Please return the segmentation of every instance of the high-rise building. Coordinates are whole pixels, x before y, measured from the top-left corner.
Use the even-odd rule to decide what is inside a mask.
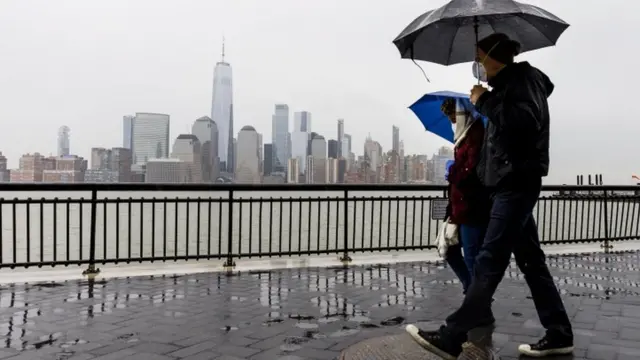
[[[400,141],[399,128],[396,126],[392,126],[392,150],[396,152],[398,154],[400,154]]]
[[[311,113],[304,111],[294,112],[294,125],[293,132],[300,131],[300,132],[311,133]]]
[[[272,145],[275,150],[273,163],[276,172],[285,172],[287,165],[287,161],[290,157],[289,151],[289,107],[285,104],[276,104],[274,113],[272,117]]]
[[[112,154],[111,150],[105,148],[97,147],[91,149],[90,168],[92,170],[108,170],[111,164],[111,158]]]
[[[259,167],[259,139],[258,134],[253,126],[244,126],[238,134],[238,145],[237,160],[235,176],[235,182],[240,183],[247,183],[256,184],[261,182]]]
[[[84,181],[88,183],[104,183],[127,182],[131,182],[131,164],[132,166],[131,150],[124,148],[114,148],[110,149],[100,148],[91,148],[90,170],[85,170]]]
[[[343,153],[342,145],[344,137],[344,120],[339,118],[338,123],[337,143],[338,145],[337,152],[337,156],[334,158],[340,158],[345,156]]]
[[[202,174],[202,166],[201,162],[202,158],[201,149],[201,145],[198,137],[192,134],[181,134],[175,139],[173,147],[171,157],[181,160],[184,164],[183,169],[186,173],[185,177],[187,183],[200,183],[203,181]]]
[[[192,134],[197,137],[201,145],[201,156],[202,176],[204,182],[214,182],[218,176],[219,161],[218,154],[218,128],[215,122],[207,116],[197,118],[192,127]]]
[[[169,152],[170,116],[166,114],[148,113],[136,113],[133,123],[132,142],[133,158],[134,164],[143,165],[150,159],[169,158]]]
[[[327,168],[327,144],[325,139],[323,136],[316,134],[314,138],[311,141],[311,155],[313,159],[313,166],[310,170],[313,175],[313,183],[327,183],[327,177],[328,173]]]
[[[51,159],[56,166],[52,169],[44,169],[42,182],[53,183],[80,183],[85,181],[84,175],[87,168],[87,161],[81,157],[73,155],[59,157]]]
[[[144,178],[144,181],[148,183],[185,183],[189,182],[189,164],[177,158],[158,158],[156,159],[150,159],[145,166],[146,170]]]
[[[335,158],[330,158],[326,161],[328,166],[327,173],[328,183],[338,183],[339,171],[339,160]]]
[[[37,152],[33,154],[25,154],[20,157],[19,162],[19,168],[10,171],[10,182],[42,182],[44,169],[54,169],[56,164],[50,161],[46,161],[44,156]]]
[[[298,159],[298,168],[301,174],[305,174],[306,164],[306,158],[309,154],[309,150],[311,127],[311,115],[308,111],[294,112],[294,127],[290,136],[291,140],[291,152],[290,157]]]
[[[329,140],[327,144],[328,148],[328,157],[331,158],[337,159],[339,156],[339,150],[338,141],[332,139],[330,140]]]
[[[291,158],[288,160],[287,177],[287,183],[298,183],[299,181],[300,176],[299,163],[297,158]]]
[[[70,153],[70,130],[68,126],[63,126],[58,129],[57,146],[57,152],[58,156],[68,156]]]
[[[233,136],[234,132],[233,127],[233,109],[232,76],[232,69],[229,63],[225,62],[225,48],[223,41],[222,50],[222,60],[216,64],[214,71],[211,118],[216,123],[218,130],[218,155],[220,163],[220,170],[233,175],[234,171]]]
[[[9,182],[10,180],[10,172],[7,167],[7,158],[0,151],[0,182]]]
[[[259,174],[263,174],[263,165],[264,161],[263,154],[263,138],[262,134],[258,133],[258,149],[259,169]]]
[[[266,176],[270,176],[273,171],[273,148],[272,144],[268,143],[264,145],[264,149],[263,154],[264,158],[263,171],[263,175]]]
[[[132,150],[133,142],[133,128],[135,117],[130,115],[125,115],[123,118],[123,138],[122,147],[128,149]]]

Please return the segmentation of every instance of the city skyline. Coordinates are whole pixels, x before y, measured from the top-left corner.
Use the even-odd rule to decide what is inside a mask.
[[[386,150],[390,147],[389,125],[395,124],[402,129],[405,152],[433,154],[445,143],[425,131],[407,107],[427,91],[448,90],[467,92],[474,83],[469,64],[447,67],[420,63],[432,82],[428,84],[413,62],[400,59],[391,41],[407,23],[428,8],[440,6],[445,0],[408,0],[401,8],[391,3],[368,4],[355,0],[347,6],[334,0],[309,7],[289,0],[280,0],[269,5],[252,0],[241,4],[194,0],[187,5],[166,0],[130,2],[117,0],[92,6],[73,0],[60,3],[7,0],[0,3],[0,34],[4,34],[0,62],[5,69],[0,87],[4,101],[0,116],[11,129],[0,134],[3,152],[9,159],[9,166],[15,168],[21,154],[38,150],[44,154],[57,154],[55,133],[62,124],[71,128],[71,148],[87,159],[92,146],[109,147],[121,145],[122,115],[138,112],[157,112],[171,115],[171,140],[190,129],[195,118],[211,114],[213,64],[220,60],[223,33],[226,37],[226,57],[233,66],[233,113],[235,130],[249,124],[264,135],[263,143],[270,143],[271,114],[275,103],[289,104],[291,111],[310,111],[313,115],[313,131],[333,136],[336,126],[335,119],[344,118],[355,144],[362,144],[370,131]],[[572,183],[576,173],[603,173],[607,183],[629,183],[640,166],[634,162],[615,161],[617,154],[640,152],[634,133],[639,133],[632,115],[629,84],[635,77],[631,60],[640,45],[631,38],[635,24],[629,17],[638,9],[636,3],[614,0],[616,21],[610,12],[601,17],[601,7],[571,0],[560,2],[529,0],[532,4],[542,6],[572,24],[555,48],[523,54],[517,60],[529,60],[548,74],[557,87],[550,100],[552,114],[550,175],[545,183]],[[587,69],[584,59],[591,58],[594,46],[600,52],[622,52],[605,77]],[[620,51],[611,38],[625,41],[626,46]],[[594,85],[583,86],[589,78]]]

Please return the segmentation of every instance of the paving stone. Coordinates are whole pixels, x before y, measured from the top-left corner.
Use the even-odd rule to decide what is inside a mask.
[[[331,359],[350,346],[374,337],[402,334],[406,323],[419,323],[429,328],[436,328],[462,301],[461,287],[449,268],[441,264],[402,263],[394,264],[337,268],[275,270],[261,273],[242,273],[226,276],[217,273],[111,279],[94,283],[70,281],[47,287],[36,284],[19,284],[4,286],[0,303],[0,359],[52,360],[61,358],[82,360],[137,359],[267,359],[272,360]],[[557,282],[574,326],[576,352],[574,358],[619,360],[640,358],[640,295],[637,265],[640,261],[639,252],[626,253],[548,256],[548,265]],[[493,340],[502,359],[518,359],[517,344],[535,342],[544,334],[522,275],[512,263],[495,296],[494,311],[498,326]]]

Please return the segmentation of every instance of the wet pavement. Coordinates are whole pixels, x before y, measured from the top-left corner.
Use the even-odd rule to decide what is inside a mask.
[[[240,273],[230,276],[218,273],[19,285],[4,285],[0,290],[0,359],[55,359],[59,360],[118,359],[164,360],[173,359],[334,359],[349,346],[372,337],[401,333],[404,325],[410,322],[423,322],[436,326],[461,300],[461,290],[450,270],[439,264],[403,263],[394,265],[360,266],[349,268],[309,268]],[[618,254],[562,255],[550,256],[548,262],[559,285],[575,327],[576,347],[575,359],[627,360],[640,358],[640,253],[633,252]],[[522,276],[513,264],[495,296],[494,311],[498,322],[494,342],[503,360],[516,358],[517,343],[535,341],[543,333]]]

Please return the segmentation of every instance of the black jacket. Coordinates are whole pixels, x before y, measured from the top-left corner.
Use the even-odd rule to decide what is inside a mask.
[[[484,93],[476,103],[477,110],[488,118],[488,124],[485,134],[485,139],[481,157],[477,170],[479,177],[486,187],[499,187],[503,184],[538,179],[548,175],[549,163],[549,112],[547,99],[552,93],[554,86],[546,75],[526,62],[509,64],[488,82],[493,91]]]

